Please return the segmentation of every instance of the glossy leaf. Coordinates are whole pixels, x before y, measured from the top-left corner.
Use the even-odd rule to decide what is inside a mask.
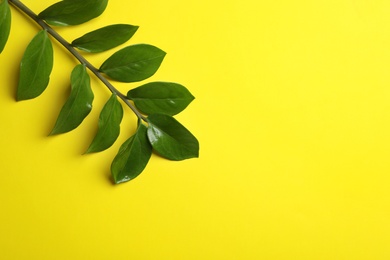
[[[94,139],[86,152],[87,153],[99,152],[104,150],[110,147],[116,140],[119,135],[120,131],[120,124],[122,120],[123,114],[123,110],[122,106],[118,100],[116,94],[112,94],[112,95],[103,108],[100,114],[98,126],[98,131]]]
[[[139,44],[137,45],[129,46],[115,53],[102,64],[100,71],[104,73],[113,79],[118,81],[125,82],[134,82],[143,80],[153,75],[158,69],[164,58],[166,54],[165,52],[154,46],[145,44]]]
[[[124,43],[130,39],[138,29],[138,26],[134,26],[125,24],[117,24],[104,27],[88,33],[72,42],[72,46],[84,51],[93,53],[105,51],[118,46]]]
[[[6,44],[10,32],[11,24],[11,14],[9,5],[7,0],[0,0],[0,53],[2,52]]]
[[[175,83],[165,82],[151,82],[131,90],[127,94],[128,98],[134,101],[134,103],[139,110],[146,114],[160,113],[163,114],[173,115],[177,114],[186,108],[191,102],[194,98],[190,92],[183,86],[179,84]]]
[[[199,144],[197,139],[182,125],[178,121],[172,117],[168,115],[158,114],[152,114],[147,119],[149,126],[147,132],[149,140],[155,150],[162,156],[168,159],[173,160],[182,160],[191,158],[198,157],[199,153]]]
[[[107,5],[108,0],[79,0],[81,1],[73,0],[63,0],[52,5],[43,11],[38,15],[39,18],[45,20],[48,24],[56,26],[61,26],[76,25],[84,23],[92,19],[97,17],[103,13]]]
[[[17,100],[23,100],[35,98],[41,94],[46,88],[49,82],[50,76],[53,66],[53,47],[46,31],[42,30],[34,37],[27,47],[22,59],[20,66],[20,70],[19,81],[17,91]]]
[[[152,152],[152,148],[147,138],[147,130],[146,125],[140,124],[135,134],[126,141],[120,148],[118,153],[114,159],[111,166],[111,171],[113,179],[116,184],[128,181],[133,179],[139,175],[143,171],[147,164],[151,156]]]
[[[84,65],[78,64],[73,70],[71,76],[71,92],[69,97],[63,106],[60,112],[55,125],[50,135],[58,134],[67,132],[72,130],[79,126],[84,119],[90,112],[92,108],[92,103],[94,96],[90,86],[90,79],[88,74]]]

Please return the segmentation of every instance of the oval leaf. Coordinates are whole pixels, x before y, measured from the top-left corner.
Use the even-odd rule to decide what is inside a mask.
[[[97,17],[103,13],[107,5],[108,0],[84,0],[80,1],[70,0],[63,0],[52,5],[43,11],[38,15],[39,18],[45,20],[48,24],[57,26],[61,26],[76,25],[84,23],[92,19]]]
[[[7,0],[0,0],[0,53],[2,52],[6,44],[10,32],[11,22],[11,14],[9,5]]]
[[[127,93],[127,97],[133,101],[137,108],[141,111],[146,114],[160,113],[162,114],[173,115],[177,114],[186,108],[191,102],[194,98],[190,92],[183,86],[179,84],[175,83],[165,82],[151,82],[131,90]]]
[[[154,149],[162,156],[168,159],[173,160],[182,160],[191,158],[198,157],[199,153],[199,144],[197,139],[182,125],[178,121],[172,117],[168,115],[158,114],[152,114],[147,119],[149,126],[147,132],[149,140]]]
[[[123,110],[122,106],[118,100],[116,94],[113,93],[111,97],[107,102],[103,108],[100,114],[98,126],[98,131],[94,139],[86,152],[87,153],[99,152],[104,150],[110,147],[116,140],[119,135],[120,131],[120,124],[122,120],[123,114]]]
[[[90,79],[85,66],[79,63],[73,70],[71,76],[71,92],[69,97],[62,108],[60,112],[55,125],[50,135],[58,134],[67,132],[72,130],[79,126],[84,119],[90,112],[92,108],[92,103],[94,96],[90,86]]]
[[[152,152],[152,148],[147,138],[147,130],[146,125],[140,124],[137,130],[137,132],[124,143],[121,146],[118,153],[114,159],[111,166],[111,171],[113,179],[116,184],[128,181],[133,179],[139,175],[143,171],[147,164],[151,156]]]
[[[35,36],[28,46],[23,56],[20,66],[20,70],[19,81],[17,91],[17,100],[23,100],[35,98],[41,94],[46,88],[49,82],[50,76],[53,66],[53,47],[46,31],[42,30]]]
[[[153,75],[158,69],[164,58],[166,54],[165,52],[154,46],[145,44],[139,44],[137,45],[129,46],[115,53],[102,64],[100,71],[104,73],[113,79],[118,81],[125,82],[134,82],[143,80]]]
[[[125,24],[117,24],[104,27],[88,33],[72,42],[72,46],[84,51],[93,53],[102,52],[118,46],[124,43],[130,39],[138,29],[138,26],[134,26]]]

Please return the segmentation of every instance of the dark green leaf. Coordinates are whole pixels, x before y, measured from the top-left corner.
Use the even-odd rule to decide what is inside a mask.
[[[138,26],[134,26],[125,24],[117,24],[104,27],[88,33],[72,42],[72,46],[84,51],[93,53],[105,51],[118,46],[124,43],[130,39],[138,29]]]
[[[131,90],[127,93],[127,97],[133,101],[137,108],[146,114],[161,113],[161,114],[174,115],[180,112],[185,109],[194,98],[190,92],[183,86],[179,84],[175,83],[165,82],[151,82]]]
[[[23,100],[35,98],[41,94],[46,88],[49,82],[50,76],[53,66],[53,47],[46,31],[42,30],[35,36],[28,46],[25,52],[20,65],[20,70],[19,81],[17,91],[17,100]]]
[[[100,114],[98,126],[98,131],[94,139],[86,152],[86,153],[99,152],[104,150],[110,147],[116,140],[119,135],[120,131],[120,124],[122,120],[123,114],[123,110],[122,106],[118,100],[116,94],[112,94],[111,98],[107,102],[103,108]]]
[[[92,19],[97,17],[103,13],[107,5],[108,0],[82,0],[78,1],[72,0],[64,0],[54,4],[50,6],[39,14],[38,17],[46,21],[49,25],[61,26],[76,25],[84,23]]]
[[[197,139],[182,125],[178,121],[172,117],[168,115],[158,114],[152,114],[147,119],[149,126],[147,132],[149,140],[155,150],[162,156],[168,159],[173,160],[182,160],[191,158],[198,157],[199,153],[199,144]]]
[[[111,171],[113,179],[116,184],[128,181],[133,179],[139,175],[143,171],[147,164],[151,156],[152,152],[152,148],[147,138],[147,134],[146,133],[147,129],[145,125],[140,124],[137,130],[137,132],[124,143],[121,146],[118,153],[114,159],[111,166]]]
[[[137,45],[129,46],[115,53],[103,63],[99,70],[103,72],[113,79],[118,81],[125,82],[134,82],[143,80],[153,75],[158,69],[164,58],[166,54],[165,52],[154,46],[145,44],[139,44]]]
[[[10,32],[11,22],[11,14],[9,5],[7,0],[0,0],[0,53],[2,52],[6,44]]]
[[[62,108],[58,117],[55,125],[50,135],[58,134],[67,132],[72,130],[79,126],[84,119],[90,112],[92,108],[92,103],[94,96],[90,86],[90,79],[88,74],[84,65],[78,64],[73,70],[71,76],[71,92],[69,97]]]

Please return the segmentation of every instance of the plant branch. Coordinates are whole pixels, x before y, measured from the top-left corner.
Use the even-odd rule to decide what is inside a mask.
[[[127,97],[112,85],[102,74],[98,69],[87,60],[68,42],[60,35],[50,26],[46,22],[41,19],[30,9],[19,0],[8,0],[13,6],[17,7],[17,9],[21,11],[32,19],[52,36],[56,40],[68,50],[80,63],[85,65],[102,83],[106,85],[109,90],[114,93],[120,98],[121,98],[124,103],[129,106],[131,110],[135,113],[138,118],[146,121],[146,119],[137,109],[127,98]]]

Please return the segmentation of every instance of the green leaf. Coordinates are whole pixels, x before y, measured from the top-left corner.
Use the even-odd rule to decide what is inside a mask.
[[[182,160],[191,158],[198,157],[199,153],[199,144],[197,139],[182,125],[178,121],[172,117],[168,115],[158,114],[151,114],[147,119],[149,126],[147,132],[149,140],[155,150],[162,156],[168,159],[173,160]]]
[[[22,59],[20,66],[20,70],[19,81],[17,91],[17,100],[23,100],[35,98],[41,94],[46,88],[49,82],[50,76],[53,66],[53,49],[52,44],[45,30],[41,30],[32,40],[27,47]]]
[[[98,131],[94,139],[86,152],[87,153],[99,152],[104,150],[110,147],[116,140],[119,135],[120,131],[120,124],[122,120],[123,114],[123,109],[121,103],[117,99],[117,95],[113,93],[103,108],[100,114],[98,126]]]
[[[151,156],[152,152],[152,148],[147,138],[147,130],[146,125],[140,124],[135,134],[126,141],[120,148],[118,153],[114,159],[111,166],[111,171],[113,179],[116,184],[128,181],[133,179],[139,175],[143,171],[147,164]]]
[[[9,5],[7,0],[0,0],[0,53],[2,52],[6,44],[10,32],[11,24],[11,14]]]
[[[92,19],[97,17],[103,13],[107,5],[108,0],[84,0],[80,1],[72,0],[63,0],[52,5],[43,11],[38,15],[39,18],[45,20],[48,24],[56,26],[61,26],[76,25],[84,23]]]
[[[130,39],[138,29],[138,26],[134,26],[125,24],[115,24],[117,25],[112,25],[101,28],[88,33],[72,42],[72,46],[84,51],[93,53],[102,52],[118,46],[124,43]]]
[[[131,90],[127,93],[127,97],[133,101],[137,108],[146,114],[160,113],[162,114],[173,115],[177,114],[186,108],[191,102],[194,98],[190,92],[183,86],[179,84],[175,83],[165,82],[151,82]]]
[[[115,53],[102,64],[100,71],[104,73],[113,79],[118,81],[125,82],[134,82],[143,80],[153,75],[158,69],[164,58],[166,54],[165,52],[154,46],[145,44],[139,44],[137,45],[129,46]]]
[[[63,106],[58,117],[55,125],[50,135],[58,134],[67,132],[72,130],[79,126],[84,119],[90,112],[92,108],[92,103],[94,96],[90,86],[90,79],[85,66],[79,63],[73,70],[71,76],[71,92],[69,97]]]

